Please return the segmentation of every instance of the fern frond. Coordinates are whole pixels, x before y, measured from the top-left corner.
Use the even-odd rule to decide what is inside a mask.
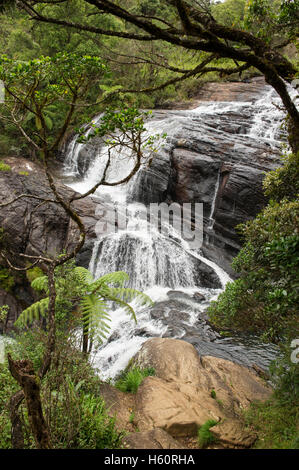
[[[100,299],[96,294],[90,294],[83,297],[80,302],[83,324],[85,328],[87,328],[90,336],[94,336],[96,332],[96,334],[102,338],[106,339],[106,335],[110,330],[110,326],[107,322],[111,321],[109,314],[106,312],[107,308],[107,304],[105,300]]]
[[[31,323],[35,320],[39,320],[41,316],[45,317],[48,309],[49,299],[48,297],[47,297],[33,304],[22,312],[18,319],[16,320],[15,324],[16,326],[21,328],[26,326]]]
[[[149,296],[135,289],[129,288],[119,288],[111,287],[110,289],[111,295],[120,299],[128,303],[132,301],[133,300],[137,300],[140,305],[149,305],[149,306],[153,305],[153,302]]]
[[[35,290],[40,291],[47,291],[48,289],[48,277],[44,275],[34,279],[31,283],[31,287]]]
[[[92,291],[93,292],[94,292],[104,285],[110,284],[121,287],[123,286],[125,282],[129,280],[129,278],[128,274],[122,271],[117,271],[112,273],[108,273],[98,279],[92,283],[90,287]]]
[[[74,271],[76,276],[79,280],[81,282],[85,284],[91,284],[94,280],[92,275],[90,271],[84,267],[78,266],[74,268]]]
[[[123,308],[124,308],[125,312],[137,323],[137,320],[135,312],[133,308],[127,303],[121,299],[116,296],[113,296],[111,292],[109,296],[109,297],[106,298],[106,300],[112,301],[116,303]]]

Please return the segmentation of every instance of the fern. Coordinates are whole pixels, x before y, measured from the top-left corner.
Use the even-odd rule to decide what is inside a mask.
[[[42,317],[46,317],[47,311],[48,310],[49,298],[47,297],[33,304],[29,307],[23,311],[15,323],[16,326],[21,328],[26,326],[31,323],[35,320],[39,320]]]
[[[125,283],[125,282],[129,280],[129,278],[128,274],[122,271],[117,271],[115,272],[106,274],[95,281],[90,285],[91,290],[94,291],[98,290],[102,286],[109,284],[113,284],[115,286],[123,287]]]
[[[116,297],[114,297],[111,295],[109,295],[109,299],[107,296],[107,300],[114,302],[115,302],[124,309],[127,314],[137,323],[137,320],[134,309],[127,303],[124,301]]]
[[[135,299],[137,300],[139,304],[144,305],[152,305],[153,303],[149,296],[135,289],[129,288],[110,288],[111,295],[119,298],[126,302],[130,302]]]
[[[109,273],[95,280],[89,270],[82,267],[74,267],[71,271],[71,279],[75,278],[80,288],[76,292],[76,298],[80,297],[79,305],[82,317],[83,333],[86,336],[92,341],[96,336],[101,343],[105,339],[110,330],[110,325],[111,319],[108,311],[108,303],[112,302],[123,308],[130,318],[137,322],[135,312],[130,303],[135,298],[140,305],[151,305],[152,301],[147,295],[137,290],[124,287],[125,282],[129,280],[128,274],[122,271]],[[32,305],[22,312],[15,324],[19,327],[23,327],[42,317],[46,317],[49,300],[49,296]],[[66,288],[69,282],[68,277],[58,272],[55,277],[55,284],[57,293],[56,300],[56,304],[65,299]],[[48,280],[47,276],[40,276],[32,281],[31,286],[36,290],[48,293]],[[74,301],[75,299],[69,298]]]
[[[75,267],[74,270],[74,272],[76,276],[82,284],[89,284],[93,282],[93,277],[90,271],[87,269],[83,267]]]
[[[47,291],[48,289],[48,279],[46,275],[35,278],[31,283],[31,287],[35,290],[40,291]]]
[[[83,297],[80,302],[82,317],[83,325],[85,330],[88,330],[89,335],[93,336],[97,333],[100,339],[106,339],[106,335],[110,330],[110,325],[108,325],[107,321],[111,321],[109,314],[106,312],[107,308],[106,302],[102,300],[97,296],[93,294],[91,294]]]

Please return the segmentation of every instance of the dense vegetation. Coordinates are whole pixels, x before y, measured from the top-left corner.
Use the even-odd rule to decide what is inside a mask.
[[[96,370],[90,366],[86,358],[78,349],[73,334],[73,328],[68,329],[59,330],[56,340],[56,347],[53,359],[53,366],[43,381],[41,387],[41,396],[44,414],[50,432],[52,446],[57,449],[70,448],[74,449],[78,448],[89,449],[120,448],[123,433],[116,428],[114,418],[109,416],[104,402],[100,394],[100,388],[101,382]],[[5,449],[14,448],[37,448],[35,442],[25,402],[19,406],[19,415],[23,431],[21,439],[12,441],[11,432],[11,419],[9,399],[19,388],[17,383],[10,374],[7,361],[0,366],[0,448]],[[11,352],[15,358],[30,358],[36,371],[41,366],[43,355],[47,341],[46,332],[36,326],[16,336],[11,344],[7,346],[7,351]],[[59,321],[65,320],[64,310],[58,310]]]
[[[268,404],[254,406],[248,416],[248,422],[257,426],[260,436],[259,444],[263,447],[270,446],[281,448],[298,446],[299,392],[299,371],[298,364],[291,360],[291,342],[299,337],[298,307],[299,303],[299,193],[298,189],[299,153],[295,155],[291,154],[284,158],[284,164],[281,168],[268,173],[264,181],[265,194],[272,198],[268,205],[256,218],[239,228],[245,239],[245,244],[233,262],[233,267],[239,275],[238,280],[228,284],[225,290],[209,308],[210,319],[217,327],[250,331],[261,336],[264,341],[276,342],[281,347],[282,357],[272,367],[272,379],[275,384],[275,394]]]
[[[298,60],[295,54],[299,6],[297,1],[231,0],[218,4],[211,2],[168,2],[153,0],[122,2],[123,12],[108,9],[110,2],[100,1],[101,12],[84,0],[54,2],[28,2],[35,10],[15,8],[15,2],[7,2],[0,15],[0,72],[9,96],[7,107],[1,109],[0,130],[1,158],[10,155],[20,155],[43,161],[46,169],[68,134],[90,120],[96,113],[107,111],[102,127],[94,132],[100,136],[133,129],[136,143],[144,131],[143,116],[136,107],[153,108],[172,101],[187,99],[198,90],[203,80],[240,79],[257,73],[262,74],[279,91],[290,114],[290,140],[293,150],[298,149],[296,111],[290,105],[283,83],[298,77]],[[109,329],[108,301],[123,305],[134,320],[134,313],[128,302],[136,296],[149,303],[141,293],[124,288],[125,273],[111,273],[96,282],[86,270],[75,268],[72,260],[84,243],[85,231],[80,220],[71,207],[72,200],[64,202],[58,195],[49,171],[48,176],[56,200],[77,224],[81,235],[80,241],[74,250],[55,259],[40,258],[49,268],[42,271],[34,265],[20,268],[40,298],[22,314],[18,322],[20,329],[7,349],[11,354],[0,368],[0,448],[120,448],[123,433],[116,428],[114,419],[109,416],[100,394],[101,380],[89,364],[87,354],[96,340],[100,340]],[[263,340],[277,342],[284,353],[271,372],[276,391],[269,403],[253,406],[246,418],[249,425],[259,430],[259,447],[298,448],[299,366],[291,361],[291,340],[298,338],[299,269],[299,154],[295,151],[285,157],[281,168],[267,175],[263,186],[270,202],[256,218],[239,228],[244,238],[244,246],[232,264],[239,276],[209,309],[210,320],[222,330],[236,329],[259,334]],[[17,383],[17,368],[22,363],[35,384],[43,407],[42,426],[46,434],[40,441],[30,415],[30,402]],[[144,377],[154,371],[134,369],[121,377],[117,385],[122,390],[135,392]],[[0,274],[1,286],[9,293],[17,279],[3,259]],[[203,47],[178,47],[177,38],[182,36],[181,23],[186,36],[205,39]],[[198,433],[201,448],[209,444],[212,434],[209,430],[215,422],[207,422]],[[203,15],[196,18],[193,8],[197,5],[217,21],[208,23]],[[10,167],[0,160],[0,171],[9,171]],[[161,24],[174,31],[161,33]],[[290,45],[288,56],[278,53]],[[137,151],[136,172],[142,162]],[[8,312],[4,305],[0,311],[0,319]],[[11,422],[16,430],[11,438]],[[118,115],[112,111],[117,108],[122,110]],[[38,20],[28,22],[28,15]],[[141,16],[146,23],[136,23]],[[121,2],[111,2],[115,8]]]

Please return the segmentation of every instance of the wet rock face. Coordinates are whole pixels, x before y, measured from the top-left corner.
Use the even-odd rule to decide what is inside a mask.
[[[15,253],[54,255],[59,254],[64,250],[73,246],[78,238],[78,230],[76,226],[62,208],[56,204],[50,202],[40,206],[41,200],[53,200],[53,195],[42,169],[34,165],[34,170],[30,171],[25,175],[19,173],[13,164],[11,172],[0,172],[0,203],[9,201],[21,194],[27,194],[37,196],[42,199],[25,198],[19,199],[12,204],[1,208],[0,215],[0,226],[4,229],[7,241]],[[88,242],[96,237],[95,228],[98,219],[94,212],[97,206],[90,197],[80,201],[76,201],[72,204],[85,224],[87,235],[87,250],[89,246]],[[57,183],[58,190],[65,200],[73,195],[73,191],[61,183]],[[84,253],[81,253],[82,259],[84,259]],[[7,159],[8,164],[11,159]]]
[[[23,266],[24,260],[17,254],[21,253],[29,255],[57,255],[68,249],[72,248],[78,238],[78,229],[61,207],[56,204],[48,203],[40,206],[41,200],[30,198],[22,198],[11,204],[0,209],[0,227],[4,229],[5,239],[11,252],[13,261],[16,266]],[[34,195],[44,199],[53,200],[53,195],[43,171],[39,166],[20,158],[16,159],[5,159],[11,166],[11,172],[0,172],[0,204],[9,201],[22,194]],[[21,285],[10,294],[0,288],[0,305],[9,305],[9,313],[4,324],[0,325],[0,331],[6,332],[10,331],[15,321],[23,309],[35,301],[26,279],[25,284]],[[94,238],[96,237],[95,230],[97,219],[95,212],[97,206],[90,197],[89,199],[75,202],[74,206],[85,225],[87,233],[87,240],[78,260],[81,265],[88,267]],[[58,182],[57,186],[60,193],[66,199],[71,196],[74,192]]]
[[[133,200],[148,204],[152,202],[177,202],[181,204],[186,202],[203,203],[204,221],[204,236],[203,253],[233,275],[230,265],[232,259],[240,250],[240,240],[235,231],[236,226],[254,217],[267,204],[261,187],[265,172],[276,168],[279,164],[279,153],[278,142],[258,138],[252,131],[256,114],[263,109],[255,108],[254,101],[264,92],[270,92],[261,79],[252,83],[224,84],[199,98],[227,101],[240,100],[235,103],[216,103],[202,111],[156,111],[153,118],[168,135],[166,144],[153,159],[151,166],[141,171],[132,194]]]
[[[267,204],[262,189],[263,172],[276,168],[279,164],[278,136],[269,136],[268,140],[259,138],[255,128],[257,119],[262,113],[261,124],[266,128],[273,124],[271,113],[264,113],[265,103],[260,104],[260,99],[271,93],[271,87],[266,86],[263,78],[255,78],[245,82],[213,83],[205,84],[186,106],[179,102],[175,108],[155,111],[149,124],[149,133],[167,133],[167,139],[153,156],[151,164],[140,171],[129,190],[129,202],[140,202],[144,204],[167,202],[188,203],[203,203],[204,227],[204,242],[202,248],[203,254],[214,261],[232,276],[231,261],[240,249],[240,240],[235,230],[236,226],[254,217]],[[99,152],[99,142],[94,140],[76,150],[76,171],[78,175],[84,175]],[[269,95],[268,106],[273,98]]]
[[[252,101],[258,99],[262,91],[264,90],[265,82],[263,77],[257,77],[237,82],[205,83],[190,97],[192,101],[186,102],[180,102],[173,104],[173,103],[168,106],[164,104],[162,108],[177,109],[192,109],[198,106],[203,102],[214,101],[245,101],[243,102]]]

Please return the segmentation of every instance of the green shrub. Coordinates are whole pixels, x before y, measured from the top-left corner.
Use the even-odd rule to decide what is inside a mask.
[[[219,296],[217,302],[212,302],[208,310],[212,323],[219,328],[234,328],[259,334],[266,341],[272,341],[278,343],[289,336],[295,338],[299,336],[298,312],[299,294],[299,235],[297,231],[299,224],[299,201],[289,201],[285,199],[278,203],[273,201],[254,219],[241,227],[246,243],[232,263],[233,268],[240,273],[240,278],[232,283],[227,284],[225,291]]]
[[[55,449],[101,449],[105,448],[114,449],[120,447],[124,433],[116,429],[115,420],[108,415],[108,411],[100,393],[101,381],[97,372],[88,362],[85,355],[76,349],[76,340],[71,337],[67,338],[65,333],[59,331],[56,338],[56,347],[52,359],[52,365],[49,371],[41,383],[41,398],[44,416],[50,431],[52,444]],[[27,358],[31,360],[36,371],[40,367],[47,339],[47,333],[36,326],[19,335],[15,335],[15,340],[6,349],[16,359]],[[11,425],[8,407],[9,398],[20,388],[11,375],[6,364],[0,364],[0,448],[11,448],[11,438],[10,433]],[[36,448],[30,429],[25,401],[20,408],[20,412],[23,417],[25,444],[25,448]]]
[[[147,368],[141,369],[137,367],[134,367],[127,372],[116,382],[115,386],[122,392],[135,393],[137,392],[139,386],[142,382],[145,377],[151,376],[155,375],[155,370],[152,368]]]
[[[19,390],[19,387],[16,381],[12,377],[8,368],[7,360],[5,363],[0,363],[0,449],[7,449],[11,448],[11,424],[9,414],[9,399],[15,392]],[[21,407],[21,412],[24,411],[24,407]]]
[[[2,161],[0,161],[0,171],[4,172],[11,171],[11,167],[7,164]]]
[[[78,448],[83,449],[89,448],[96,449],[116,449],[120,447],[124,433],[116,431],[115,423],[115,419],[108,416],[105,404],[101,397],[97,397],[92,395],[82,395],[79,403],[79,407],[81,411],[80,421],[76,438],[78,442]]]
[[[258,434],[258,438],[254,445],[255,448],[262,449],[299,449],[299,435],[298,431],[299,411],[299,405],[296,406],[287,404],[283,405],[273,397],[265,403],[253,403],[247,412],[245,412],[245,423]]]
[[[0,287],[5,290],[5,291],[10,292],[13,287],[15,283],[14,277],[11,274],[10,270],[6,268],[2,267],[0,267]]]
[[[217,438],[216,437],[209,429],[218,424],[218,422],[214,420],[208,420],[199,428],[198,433],[198,444],[200,448],[204,448],[212,444],[217,442]]]
[[[284,165],[275,170],[268,172],[263,183],[264,190],[266,195],[275,201],[279,201],[284,198],[293,199],[298,198],[299,192],[299,152],[296,154],[291,154],[282,157]]]

